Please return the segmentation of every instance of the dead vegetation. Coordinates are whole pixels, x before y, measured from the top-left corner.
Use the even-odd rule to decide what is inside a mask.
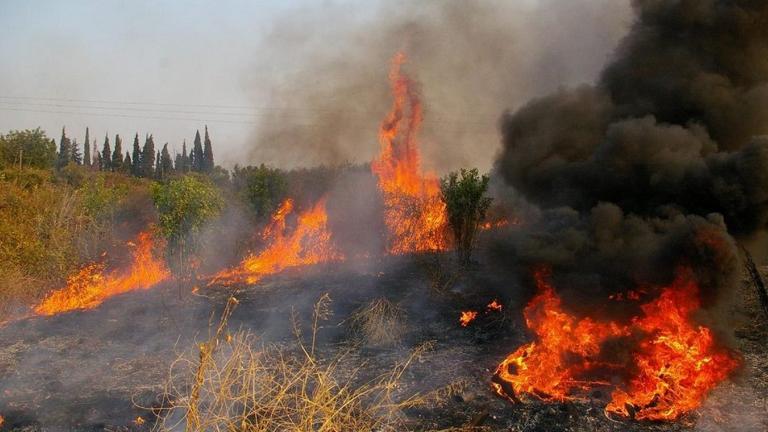
[[[396,345],[400,343],[407,329],[406,316],[403,309],[386,298],[379,298],[354,311],[346,321],[349,330],[350,338],[354,343],[371,347],[387,347]]]
[[[328,318],[328,296],[324,295],[314,307],[310,332],[305,342],[298,320],[294,318],[296,341],[292,346],[264,344],[249,332],[227,333],[227,320],[238,301],[231,298],[213,335],[200,345],[197,357],[181,356],[171,367],[171,375],[163,398],[164,402],[155,430],[162,431],[180,428],[193,431],[330,431],[390,431],[403,430],[403,409],[419,404],[424,398],[417,394],[402,394],[400,383],[403,372],[416,357],[422,354],[425,348],[416,349],[410,356],[387,371],[371,379],[362,379],[358,373],[361,368],[349,371],[344,351],[326,359],[316,349],[317,333],[320,323]],[[390,306],[379,303],[373,310],[392,310]]]

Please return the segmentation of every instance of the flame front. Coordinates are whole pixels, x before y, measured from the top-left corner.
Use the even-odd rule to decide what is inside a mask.
[[[383,121],[379,130],[381,149],[380,156],[371,163],[372,172],[378,177],[378,183],[384,199],[384,219],[389,232],[388,245],[388,252],[395,254],[444,250],[449,247],[449,239],[447,235],[447,223],[446,208],[440,197],[440,188],[439,179],[431,174],[422,174],[417,136],[422,122],[422,109],[419,96],[411,81],[401,70],[406,59],[404,54],[399,53],[393,58],[389,78],[394,98],[392,108]]]
[[[343,256],[336,248],[331,239],[331,233],[327,225],[328,219],[324,199],[317,203],[314,207],[298,216],[297,224],[292,232],[288,233],[286,218],[294,211],[294,202],[289,199],[284,201],[272,217],[270,224],[263,230],[262,237],[268,247],[256,254],[250,254],[235,268],[222,271],[215,275],[209,285],[217,284],[228,285],[239,283],[255,284],[264,277],[291,267],[343,260]]]
[[[689,270],[682,270],[671,285],[663,288],[658,299],[642,306],[643,316],[635,318],[629,325],[596,322],[589,318],[577,319],[563,310],[560,299],[546,279],[546,272],[540,270],[534,273],[539,293],[527,306],[524,313],[527,325],[536,336],[536,341],[526,344],[507,357],[497,368],[492,386],[499,395],[513,401],[519,401],[516,395],[529,394],[544,400],[561,401],[578,399],[583,392],[596,386],[609,385],[609,377],[603,380],[593,378],[618,367],[625,373],[633,373],[627,390],[615,389],[605,412],[638,419],[659,420],[673,420],[699,407],[707,393],[735,369],[739,362],[727,351],[716,347],[710,329],[691,323],[691,314],[699,308],[698,287]],[[599,360],[603,343],[612,338],[626,337],[640,333],[642,339],[632,358],[632,364],[609,364]]]
[[[138,237],[134,247],[132,264],[128,270],[107,273],[104,264],[100,263],[91,264],[83,268],[68,279],[67,286],[50,294],[38,305],[34,309],[35,314],[48,316],[69,311],[94,308],[101,304],[106,298],[134,290],[148,289],[168,278],[170,274],[162,259],[156,259],[153,255],[154,244],[150,232],[142,232]]]

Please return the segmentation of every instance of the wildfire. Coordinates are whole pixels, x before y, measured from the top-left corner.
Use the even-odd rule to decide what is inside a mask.
[[[498,300],[494,299],[488,304],[486,308],[487,312],[501,312],[503,308],[503,306]]]
[[[462,327],[466,327],[477,318],[478,314],[478,312],[474,311],[462,311],[460,317],[459,321]]]
[[[393,104],[391,110],[382,122],[379,131],[381,150],[379,157],[371,162],[371,170],[378,178],[378,183],[384,199],[384,215],[389,234],[388,252],[396,254],[442,250],[449,248],[447,232],[447,219],[445,205],[440,198],[440,187],[438,178],[431,174],[423,174],[421,170],[419,148],[417,138],[423,115],[421,103],[412,81],[400,70],[407,59],[403,53],[398,53],[393,58],[389,76],[393,97]]]
[[[154,257],[153,252],[154,244],[150,232],[144,232],[138,235],[136,243],[128,243],[134,248],[132,265],[126,270],[107,273],[104,263],[94,263],[86,266],[69,278],[66,287],[51,293],[38,305],[34,309],[35,314],[48,316],[73,310],[94,308],[101,304],[106,298],[130,291],[150,288],[168,278],[170,274],[163,261]]]
[[[262,231],[262,239],[267,243],[267,247],[257,254],[250,254],[237,267],[223,271],[215,275],[209,285],[218,284],[229,285],[237,283],[245,283],[252,284],[256,283],[264,277],[291,267],[316,264],[324,262],[343,260],[343,256],[335,247],[331,240],[331,233],[327,226],[327,215],[323,199],[309,210],[298,215],[296,227],[289,234],[286,219],[294,211],[294,202],[288,198],[281,205],[272,217],[270,224]]]
[[[661,420],[673,420],[699,406],[708,392],[727,376],[739,363],[729,352],[716,347],[710,329],[691,323],[691,315],[699,306],[697,285],[690,272],[682,269],[673,283],[663,289],[658,299],[642,306],[643,316],[633,319],[629,325],[596,322],[589,318],[577,319],[563,310],[560,299],[546,279],[547,271],[537,270],[535,276],[539,294],[529,303],[524,312],[526,323],[536,336],[536,341],[526,344],[507,357],[497,368],[492,385],[497,394],[513,401],[519,401],[517,394],[530,394],[543,400],[560,401],[580,399],[583,392],[597,386],[609,386],[610,376],[605,376],[607,371],[620,369],[625,372],[634,372],[627,390],[615,389],[605,412],[638,419]],[[632,359],[632,364],[611,364],[600,360],[602,346],[608,339],[625,337],[638,334],[643,337]]]

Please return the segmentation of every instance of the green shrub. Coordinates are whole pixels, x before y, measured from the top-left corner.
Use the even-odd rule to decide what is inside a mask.
[[[487,175],[480,176],[477,169],[461,169],[461,172],[453,172],[441,179],[441,198],[446,203],[449,224],[455,240],[456,250],[461,264],[469,264],[471,252],[480,223],[482,222],[493,199],[485,196],[488,188],[489,179]]]

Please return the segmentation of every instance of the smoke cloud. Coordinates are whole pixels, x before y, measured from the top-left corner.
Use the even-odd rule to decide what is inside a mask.
[[[253,87],[273,89],[270,94],[258,96],[257,104],[276,108],[260,119],[253,136],[252,160],[286,167],[369,161],[378,153],[377,129],[391,102],[386,74],[392,54],[401,50],[408,55],[408,73],[421,83],[426,115],[422,135],[423,160],[427,168],[441,171],[474,165],[488,170],[498,149],[497,119],[500,111],[562,86],[595,80],[606,57],[626,32],[630,12],[626,1],[598,0],[515,2],[493,0],[480,2],[455,1],[383,2],[368,10],[326,2],[318,8],[293,11],[276,22],[264,45],[264,53],[253,77]]]

